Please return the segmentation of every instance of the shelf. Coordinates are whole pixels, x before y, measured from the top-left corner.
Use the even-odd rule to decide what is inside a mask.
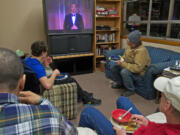
[[[96,16],[96,19],[119,19],[121,17],[119,16]]]
[[[119,28],[115,29],[117,30],[96,30],[96,34],[98,32],[115,32],[119,31]]]
[[[72,58],[83,57],[90,56],[94,56],[94,53],[89,53],[85,54],[76,54],[72,55],[58,56],[53,56],[53,59],[65,59]]]
[[[96,2],[100,2],[107,3],[105,2],[109,3],[108,2],[112,3],[113,1],[113,3],[116,2],[121,2],[121,0],[96,0]]]
[[[119,44],[119,42],[99,42],[95,44],[100,45],[107,45],[105,44],[109,45],[114,44]]]
[[[96,55],[98,56],[94,56],[97,58],[104,58],[104,55]]]
[[[121,33],[122,13],[123,0],[95,0],[95,7],[102,7],[105,8],[109,9],[113,9],[118,12],[117,13],[116,15],[108,15],[109,14],[105,12],[104,14],[95,10],[97,9],[95,8],[94,12],[95,20],[95,28],[93,49],[94,51],[94,70],[102,71],[101,66],[101,60],[105,60],[105,58],[103,54],[104,51],[107,50],[118,48],[120,48],[120,39]],[[96,29],[96,26],[109,26],[110,29],[109,30],[103,29]],[[110,42],[101,42],[102,41],[112,41]],[[107,14],[107,16],[102,16],[106,14]],[[99,40],[100,42],[98,42]]]

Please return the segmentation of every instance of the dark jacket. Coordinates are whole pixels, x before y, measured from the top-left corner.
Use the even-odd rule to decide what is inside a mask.
[[[69,14],[65,16],[64,26],[64,30],[69,30],[70,32],[72,25],[73,27],[72,18],[72,14]],[[83,20],[81,15],[77,13],[76,15],[76,19],[75,24],[78,28],[78,31],[80,31],[84,29],[84,25]]]

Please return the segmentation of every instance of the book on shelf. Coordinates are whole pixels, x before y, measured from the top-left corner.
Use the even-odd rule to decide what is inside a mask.
[[[104,51],[106,50],[110,50],[109,51],[113,49],[116,49],[116,45],[109,45],[111,46],[107,45],[99,45],[97,49],[96,47],[96,56],[99,56],[104,55]]]
[[[103,34],[96,34],[96,40],[97,44],[99,42],[115,42],[115,33],[112,33],[108,34],[110,33],[107,33]]]

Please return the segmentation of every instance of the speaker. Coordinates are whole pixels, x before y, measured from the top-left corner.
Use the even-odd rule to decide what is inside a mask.
[[[92,35],[90,34],[84,35],[85,34],[81,35],[58,35],[50,36],[49,39],[49,51],[50,55],[63,55],[74,54],[83,53],[87,53],[92,51]]]

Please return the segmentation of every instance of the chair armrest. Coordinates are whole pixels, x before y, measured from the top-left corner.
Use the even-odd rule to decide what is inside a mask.
[[[150,67],[152,71],[153,76],[154,75],[161,74],[165,68],[172,66],[175,64],[175,60],[172,61],[164,62],[163,62],[155,64],[151,64]]]

